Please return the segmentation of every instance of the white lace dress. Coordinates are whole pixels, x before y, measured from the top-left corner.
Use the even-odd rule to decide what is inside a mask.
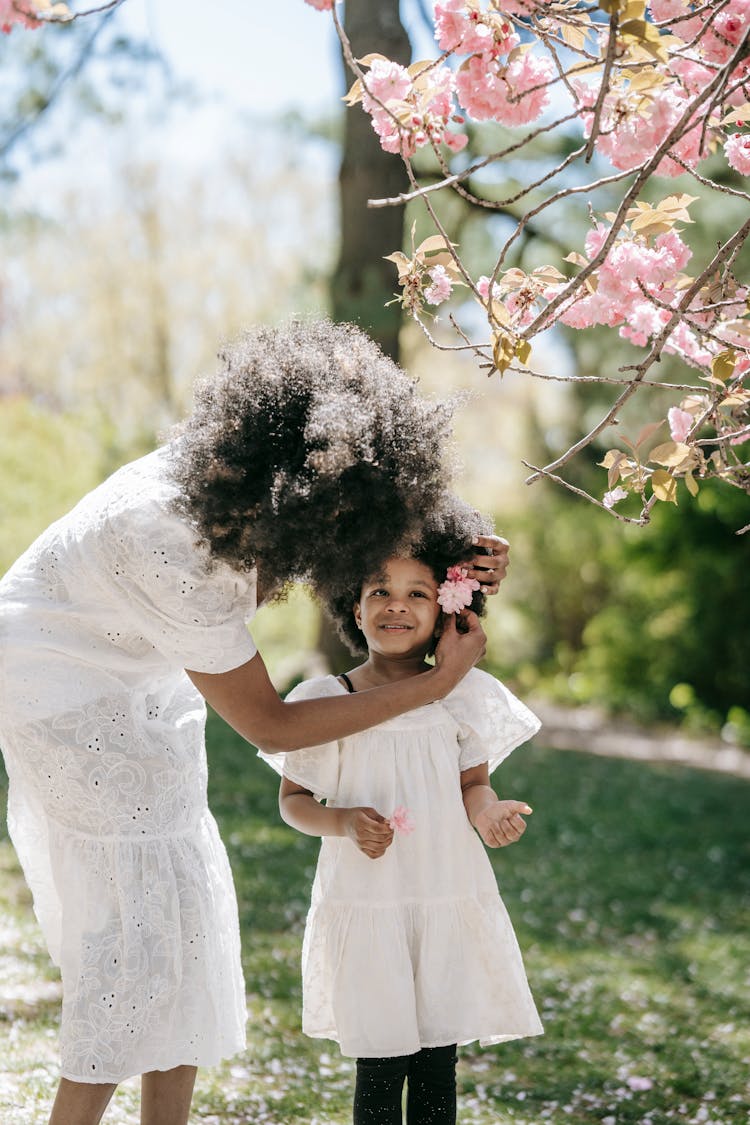
[[[0,737],[10,780],[8,827],[33,894],[35,910],[63,983],[61,1043],[63,1077],[82,1082],[117,1082],[133,1074],[185,1064],[211,1065],[245,1047],[245,1006],[236,900],[226,853],[206,803],[205,706],[183,669],[217,673],[239,666],[256,653],[245,623],[255,610],[255,582],[221,566],[208,570],[206,552],[196,546],[194,532],[168,508],[176,489],[164,473],[163,449],[121,469],[43,534],[0,581]]]
[[[422,1048],[479,1040],[486,1045],[543,1032],[527,982],[520,951],[483,844],[467,819],[460,788],[460,771],[487,761],[491,769],[539,729],[539,720],[497,680],[476,668],[443,700],[388,721],[361,734],[328,745],[265,758],[270,765],[333,806],[372,806],[387,817],[399,806],[407,806],[416,829],[409,835],[398,834],[382,858],[370,860],[347,838],[326,837],[322,841],[303,944],[303,1030],[307,1035],[337,1040],[343,1054],[355,1057],[386,1057],[411,1054]],[[289,694],[289,699],[338,695],[346,690],[334,676],[306,681]],[[503,862],[515,862],[514,848],[504,852]]]

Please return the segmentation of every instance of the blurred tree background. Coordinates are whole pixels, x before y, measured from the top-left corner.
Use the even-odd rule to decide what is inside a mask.
[[[750,653],[750,607],[745,591],[750,539],[733,533],[747,522],[746,499],[703,486],[695,502],[681,492],[678,506],[659,505],[649,528],[628,529],[545,482],[526,488],[520,458],[550,460],[593,407],[592,399],[553,381],[533,384],[514,375],[483,382],[472,362],[432,349],[392,303],[396,271],[383,259],[416,229],[430,234],[420,208],[367,210],[366,198],[392,196],[402,188],[400,163],[382,152],[361,109],[319,112],[304,90],[296,109],[275,108],[261,77],[246,76],[258,86],[254,110],[226,111],[221,131],[201,123],[214,95],[173,71],[167,34],[161,52],[151,37],[128,21],[127,4],[119,12],[32,34],[17,30],[0,41],[0,63],[9,95],[0,111],[3,198],[0,207],[0,251],[5,268],[0,286],[0,569],[4,569],[44,526],[118,465],[152,447],[189,405],[193,378],[211,370],[217,345],[252,321],[276,321],[291,313],[329,309],[336,318],[358,320],[433,393],[463,395],[456,416],[460,493],[491,516],[512,543],[512,571],[489,618],[488,665],[523,691],[570,703],[597,703],[643,721],[673,721],[750,744],[750,687],[744,672]],[[255,632],[280,687],[309,668],[319,648],[333,661],[343,659],[306,594],[297,591],[287,604],[259,614]],[[377,50],[406,61],[432,50],[424,6],[415,0],[347,0],[344,17],[357,54]],[[553,376],[561,371],[596,372],[605,348],[631,362],[636,350],[600,330],[571,334],[555,329],[535,366]],[[560,230],[527,226],[510,264],[532,269],[558,252],[581,248],[590,204],[599,212],[608,206],[605,192],[574,205]],[[446,228],[460,236],[471,270],[481,272],[501,225],[517,223],[520,212],[486,215],[448,195],[435,199]],[[732,202],[700,206],[701,224],[688,229],[687,241],[714,243],[737,224]],[[293,22],[300,37],[323,25],[299,0],[283,0],[272,18]],[[242,8],[242,29],[213,24],[210,35],[262,36],[271,12],[253,16]],[[535,178],[533,160],[502,167],[503,187]],[[474,151],[494,151],[503,131],[487,125],[473,135]],[[624,433],[638,433],[636,401],[619,421]],[[471,331],[473,308],[457,299],[450,309]],[[687,373],[670,357],[664,377],[685,382]],[[538,138],[539,159],[567,139]],[[488,175],[477,187],[485,196],[501,189]],[[676,181],[672,190],[698,192],[694,182]],[[605,434],[584,475],[609,446]]]

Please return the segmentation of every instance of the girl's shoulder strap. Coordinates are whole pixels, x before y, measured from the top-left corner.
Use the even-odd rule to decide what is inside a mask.
[[[354,693],[356,690],[353,685],[349,677],[346,673],[341,673],[338,678],[343,682],[347,689],[349,693]]]

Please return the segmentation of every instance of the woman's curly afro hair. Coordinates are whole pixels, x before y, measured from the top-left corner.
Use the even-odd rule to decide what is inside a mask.
[[[398,555],[412,557],[429,567],[438,583],[444,581],[449,567],[470,559],[479,550],[471,544],[476,536],[492,534],[491,524],[477,512],[451,493],[445,491],[427,515],[420,534],[407,549],[398,551]],[[352,653],[359,654],[367,651],[365,639],[355,623],[353,609],[355,602],[359,601],[363,584],[378,573],[379,566],[370,566],[367,559],[361,558],[345,583],[333,592],[325,607],[337,628],[339,634]],[[470,608],[479,615],[484,614],[486,596],[475,590]]]
[[[278,588],[293,579],[309,581],[323,601],[366,561],[371,570],[419,536],[425,515],[433,508],[445,486],[447,471],[444,453],[450,434],[450,406],[420,398],[414,382],[357,327],[328,321],[297,319],[278,327],[255,327],[220,353],[221,370],[199,387],[193,412],[171,442],[171,471],[181,490],[180,510],[188,517],[214,557],[242,572],[258,565],[265,585]]]

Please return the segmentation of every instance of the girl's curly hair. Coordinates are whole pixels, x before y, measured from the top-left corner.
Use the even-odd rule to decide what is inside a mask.
[[[394,553],[414,558],[429,567],[438,583],[445,580],[448,568],[472,557],[479,550],[471,544],[476,536],[492,534],[491,524],[475,510],[451,493],[444,492],[426,518],[420,534],[407,549]],[[360,598],[362,586],[377,573],[384,560],[378,560],[378,565],[369,565],[369,560],[359,559],[348,580],[332,593],[325,606],[340,636],[353,654],[367,653],[367,646],[363,635],[357,627],[354,619],[353,606]],[[480,616],[485,612],[486,596],[477,590],[473,594],[470,608]]]
[[[194,410],[171,443],[171,473],[181,488],[180,506],[214,556],[242,572],[258,565],[266,584],[280,587],[293,579],[307,580],[323,600],[366,560],[376,567],[420,534],[424,519],[444,489],[447,470],[444,454],[450,434],[451,407],[419,397],[415,383],[358,328],[329,321],[296,319],[278,327],[257,326],[219,353],[222,369],[198,388]]]

